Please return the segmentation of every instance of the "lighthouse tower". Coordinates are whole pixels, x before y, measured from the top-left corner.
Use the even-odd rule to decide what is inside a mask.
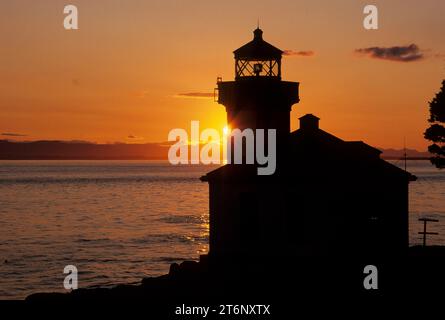
[[[201,180],[209,182],[210,191],[210,257],[226,259],[252,257],[263,257],[268,253],[276,254],[278,248],[287,249],[281,244],[286,243],[285,219],[282,207],[276,207],[276,203],[283,203],[282,198],[287,194],[280,177],[283,176],[290,135],[290,114],[292,105],[299,102],[299,82],[282,81],[281,64],[283,51],[263,40],[263,31],[258,28],[254,31],[253,40],[234,51],[235,65],[235,81],[218,81],[218,103],[225,106],[227,114],[227,123],[231,130],[262,129],[266,131],[270,129],[276,130],[276,172],[269,176],[258,176],[255,166],[231,164],[226,165],[207,174]],[[267,140],[265,150],[269,149]]]
[[[235,81],[218,81],[218,102],[226,107],[227,115],[227,121],[230,128],[243,130],[248,128],[253,129],[276,129],[278,142],[290,134],[290,113],[292,105],[299,102],[298,82],[292,82],[282,81],[281,63],[283,51],[263,40],[263,30],[256,28],[253,40],[234,51],[235,65]]]

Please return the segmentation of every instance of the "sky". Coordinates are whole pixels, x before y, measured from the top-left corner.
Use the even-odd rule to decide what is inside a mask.
[[[189,131],[191,120],[199,120],[202,128],[222,129],[226,123],[225,108],[205,95],[213,92],[218,75],[227,81],[234,78],[233,50],[250,41],[259,19],[265,40],[283,50],[309,53],[284,56],[282,70],[284,80],[300,82],[300,103],[293,106],[291,117],[292,129],[298,129],[298,117],[310,112],[321,118],[320,127],[344,140],[361,140],[373,146],[383,148],[402,148],[405,140],[408,148],[425,150],[428,144],[422,137],[428,123],[428,102],[440,88],[441,80],[445,78],[445,0],[393,0],[389,1],[331,0],[218,1],[206,0],[131,0],[83,1],[15,0],[0,2],[0,139],[29,140],[83,140],[101,143],[125,142],[129,143],[164,142],[172,128],[183,128]],[[379,30],[365,30],[363,26],[363,8],[369,4],[377,5],[379,13]],[[79,30],[64,30],[64,5],[75,4],[79,12]]]

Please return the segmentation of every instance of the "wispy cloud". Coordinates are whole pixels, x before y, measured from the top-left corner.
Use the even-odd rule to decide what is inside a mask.
[[[176,95],[176,97],[183,98],[203,98],[207,99],[215,97],[213,92],[190,92],[188,93],[180,93]]]
[[[315,53],[316,52],[308,50],[306,51],[298,51],[288,50],[284,50],[283,55],[286,56],[299,56],[306,57],[313,56]]]
[[[20,137],[24,137],[29,136],[25,134],[15,133],[7,132],[5,133],[1,133],[2,136]]]
[[[136,136],[132,134],[131,134],[127,136],[127,139],[132,140],[143,140],[144,138],[145,137]]]
[[[420,60],[424,58],[424,56],[422,52],[416,44],[410,44],[412,45],[404,46],[382,47],[376,47],[360,48],[355,50],[356,53],[360,55],[369,57],[370,58],[386,60],[400,62],[411,62]]]

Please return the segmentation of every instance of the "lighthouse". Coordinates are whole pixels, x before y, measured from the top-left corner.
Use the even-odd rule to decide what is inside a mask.
[[[218,102],[226,108],[228,125],[232,129],[254,129],[276,130],[277,144],[276,171],[270,175],[257,175],[258,164],[238,164],[231,162],[208,173],[200,179],[209,183],[209,258],[218,261],[281,261],[308,256],[330,256],[372,253],[376,254],[401,252],[408,247],[408,184],[417,177],[380,158],[381,151],[361,141],[345,141],[323,130],[318,116],[309,113],[299,118],[300,128],[290,133],[290,114],[292,106],[299,101],[299,82],[282,81],[282,51],[263,40],[263,31],[258,28],[254,32],[253,40],[234,51],[235,63],[235,81],[218,81]]]
[[[230,129],[253,129],[276,129],[278,147],[282,146],[281,142],[290,134],[290,114],[292,106],[299,102],[299,82],[283,81],[281,68],[283,51],[270,44],[263,39],[263,31],[258,28],[253,32],[254,36],[252,40],[234,51],[235,65],[235,81],[218,81],[217,85],[218,95],[218,103],[225,106],[227,114],[227,122]]]

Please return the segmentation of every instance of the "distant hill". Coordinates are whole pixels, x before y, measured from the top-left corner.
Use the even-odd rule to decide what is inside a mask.
[[[7,140],[0,140],[0,160],[167,160],[168,152],[171,142],[159,143],[133,144],[118,143],[112,144],[99,144],[81,141],[44,141],[22,142]],[[399,159],[403,158],[404,150],[388,149],[381,149],[383,159]],[[411,149],[407,149],[407,158],[412,159],[426,159],[430,157],[429,152],[421,152]]]
[[[70,141],[47,141],[19,142],[4,140],[0,140],[0,159],[5,160],[140,160],[144,159],[151,160],[163,160],[167,159],[169,144],[165,143],[127,144],[122,143],[110,144],[99,144],[86,142]]]
[[[400,159],[404,157],[405,150],[401,149],[400,150],[394,149],[380,149],[382,152],[381,157],[384,159]],[[423,152],[415,150],[416,149],[406,149],[407,159],[428,159],[432,156],[431,155],[428,151]]]

